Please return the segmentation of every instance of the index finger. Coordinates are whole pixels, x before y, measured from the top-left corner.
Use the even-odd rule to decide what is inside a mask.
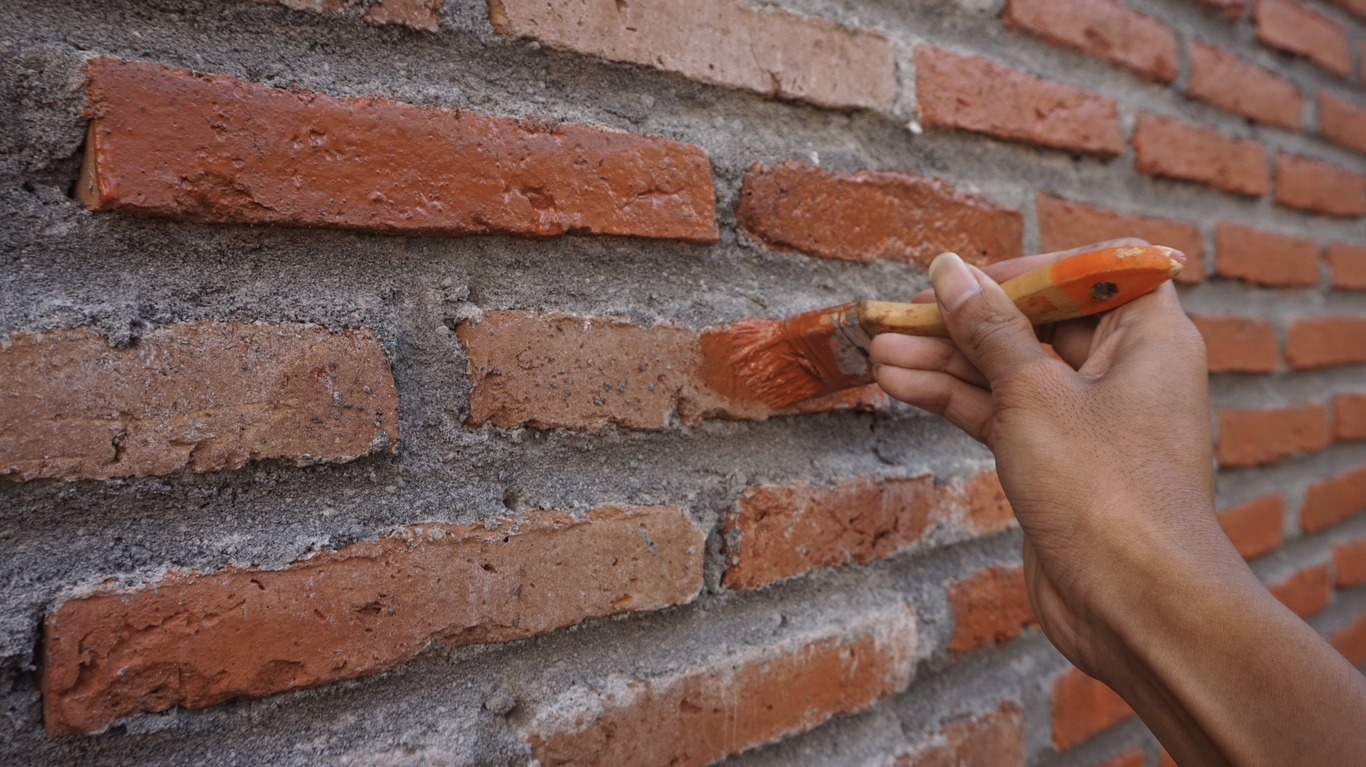
[[[1130,237],[1108,240],[1066,250],[1011,259],[995,263],[983,268],[984,272],[994,280],[999,283],[1059,260],[1083,253],[1107,248],[1131,246],[1146,246],[1151,243],[1143,239]],[[917,293],[912,299],[911,303],[934,303],[933,289]]]

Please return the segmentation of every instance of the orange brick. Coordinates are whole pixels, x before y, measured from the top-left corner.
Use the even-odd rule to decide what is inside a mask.
[[[1332,273],[1333,288],[1353,290],[1366,290],[1366,245],[1336,242],[1328,244],[1325,250],[1325,256]]]
[[[1267,586],[1272,594],[1300,617],[1306,618],[1321,611],[1327,606],[1331,592],[1330,576],[1328,566],[1324,564],[1304,569],[1277,583]]]
[[[1333,551],[1333,559],[1336,576],[1335,584],[1337,588],[1346,588],[1366,583],[1366,537],[1334,546]]]
[[[1217,456],[1221,465],[1231,467],[1244,467],[1273,462],[1297,453],[1318,451],[1328,446],[1332,440],[1327,410],[1322,404],[1313,403],[1278,408],[1238,409],[1222,409],[1218,411],[1219,433]]]
[[[1322,214],[1346,217],[1356,217],[1366,213],[1366,177],[1333,164],[1280,152],[1278,153],[1275,197],[1277,202],[1285,206]]]
[[[1043,80],[979,57],[962,55],[920,44],[914,52],[918,106],[923,123],[928,128],[962,129],[1013,141],[1080,153],[1115,156],[1124,149],[1115,100],[1086,90]],[[1009,100],[1000,98],[1001,92],[1011,92]]]
[[[979,764],[983,767],[1023,767],[1025,751],[1022,708],[1016,702],[1005,702],[984,713],[965,717],[942,726],[940,732],[897,757],[892,767],[956,767]]]
[[[965,482],[958,480],[941,487],[939,511],[942,515],[967,531],[979,535],[989,535],[1017,526],[1013,510],[996,473],[988,471],[974,474]]]
[[[441,0],[379,0],[368,8],[363,18],[368,22],[376,25],[391,24],[400,24],[431,33],[439,31]]]
[[[612,765],[616,767],[649,767],[656,765],[698,767],[758,745],[813,728],[836,714],[858,711],[906,687],[913,672],[916,641],[915,621],[907,608],[887,608],[816,635],[760,647],[751,647],[662,676],[616,681],[605,691],[575,688],[537,714],[529,726],[532,758],[545,765]]]
[[[1296,370],[1307,370],[1339,365],[1366,363],[1366,318],[1361,317],[1344,316],[1340,317],[1316,317],[1296,319],[1288,329],[1285,353],[1287,363]]]
[[[1123,699],[1103,683],[1073,667],[1059,676],[1053,687],[1052,724],[1054,745],[1059,751],[1069,749],[1085,741],[1094,735],[1134,715],[1133,711]]]
[[[1300,524],[1305,533],[1312,533],[1327,528],[1356,514],[1366,507],[1366,466],[1359,468],[1310,485],[1306,488],[1305,495],[1300,511]]]
[[[241,696],[258,696],[366,675],[397,666],[428,648],[506,641],[542,633],[590,618],[634,610],[649,610],[690,601],[701,589],[705,538],[682,509],[674,507],[603,507],[580,519],[558,512],[537,512],[493,525],[415,525],[378,541],[357,543],[277,570],[231,569],[215,574],[172,574],[145,588],[112,591],[68,600],[45,620],[41,681],[45,724],[50,734],[98,732],[119,716],[183,706],[200,707]]]
[[[1174,759],[1164,750],[1159,751],[1159,767],[1178,767]]]
[[[1334,438],[1343,441],[1353,441],[1366,439],[1366,393],[1345,393],[1335,396],[1333,401],[1334,415]]]
[[[1347,625],[1331,634],[1327,638],[1331,646],[1338,650],[1353,666],[1360,666],[1366,662],[1366,613],[1363,613]]]
[[[1176,37],[1169,28],[1155,19],[1113,0],[1007,0],[1003,18],[1008,27],[1026,29],[1056,44],[1077,50],[1132,70],[1143,79],[1170,82],[1176,77],[1178,64]]]
[[[1289,0],[1256,0],[1253,17],[1256,25],[1256,35],[1260,41],[1272,47],[1307,58],[1325,69],[1345,77],[1352,73],[1352,56],[1350,39],[1344,27],[1310,6]]]
[[[1366,153],[1366,108],[1326,91],[1321,91],[1318,98],[1319,110],[1319,131],[1324,137],[1345,147]]]
[[[284,459],[299,465],[346,461],[372,453],[395,452],[399,433],[398,404],[393,378],[378,339],[367,329],[350,330],[335,334],[314,326],[202,322],[177,324],[149,331],[126,349],[115,349],[92,328],[13,334],[0,351],[0,477],[14,479],[98,479],[165,474],[185,468],[197,472],[239,468],[251,460]]]
[[[894,53],[887,37],[872,31],[852,31],[828,21],[773,7],[729,0],[659,0],[642,4],[611,0],[490,0],[490,19],[495,30],[504,35],[534,39],[558,49],[666,70],[700,81],[840,109],[887,106],[894,98],[896,90]]]
[[[1037,622],[1029,598],[1022,569],[993,566],[984,569],[966,579],[949,583],[947,587],[948,600],[955,617],[955,633],[948,648],[954,652],[962,652],[997,643],[1007,642],[1019,634],[1021,630]]]
[[[741,226],[768,245],[783,250],[795,250],[819,257],[862,262],[884,259],[911,263],[923,267],[943,251],[953,251],[979,266],[1023,255],[1023,218],[1018,212],[963,193],[941,180],[890,172],[833,173],[813,166],[788,161],[769,169],[757,163],[745,176],[736,215]]]
[[[1131,749],[1120,753],[1099,765],[1097,767],[1146,767],[1146,757],[1141,749]]]
[[[536,126],[467,111],[453,112],[373,99],[341,100],[318,94],[278,90],[224,76],[201,76],[151,63],[97,59],[88,66],[91,124],[78,196],[88,208],[188,220],[334,228],[409,235],[462,235],[488,233],[547,236],[565,233],[630,235],[710,244],[718,239],[709,159],[701,148],[688,144],[577,125]]]
[[[1256,197],[1264,194],[1270,189],[1270,171],[1266,154],[1261,144],[1254,140],[1229,138],[1215,130],[1149,114],[1140,114],[1132,139],[1136,169],[1146,174],[1200,183],[1231,193]]]
[[[1225,316],[1191,315],[1191,319],[1204,338],[1207,350],[1209,372],[1271,373],[1277,370],[1277,343],[1274,330],[1268,321],[1256,318]]]
[[[1295,130],[1300,127],[1303,102],[1299,89],[1291,82],[1224,49],[1193,40],[1190,50],[1190,81],[1187,92],[1191,96],[1205,101],[1226,110],[1261,122]]]
[[[1106,240],[1124,237],[1137,237],[1179,250],[1187,256],[1189,262],[1175,280],[1188,284],[1199,283],[1204,277],[1203,244],[1200,228],[1186,222],[1127,214],[1096,206],[1056,198],[1038,194],[1036,204],[1041,251],[1048,252],[1071,249]]]
[[[1240,279],[1248,283],[1284,287],[1309,287],[1319,284],[1318,246],[1313,240],[1277,234],[1228,222],[1219,222],[1216,226],[1216,272],[1221,276]]]
[[[1218,521],[1224,532],[1244,559],[1254,559],[1280,547],[1284,540],[1284,498],[1278,493],[1259,498],[1219,512]]]

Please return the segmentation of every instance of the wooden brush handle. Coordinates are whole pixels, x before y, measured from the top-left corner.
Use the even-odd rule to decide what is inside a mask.
[[[1171,256],[1172,249],[1160,246],[1128,246],[1091,251],[1061,259],[1006,281],[1001,286],[1035,326],[1084,316],[1109,310],[1150,292],[1180,271],[1181,263]],[[869,335],[891,332],[909,335],[947,337],[948,334],[936,303],[912,304],[865,300],[859,304],[859,323]]]

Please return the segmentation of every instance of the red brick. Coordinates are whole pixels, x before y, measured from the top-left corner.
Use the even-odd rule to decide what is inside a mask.
[[[1114,0],[1007,0],[1003,18],[1008,27],[1026,29],[1054,43],[1130,69],[1143,79],[1170,82],[1176,77],[1178,65],[1177,42],[1174,33],[1160,22]]]
[[[1334,417],[1334,438],[1341,441],[1353,441],[1366,439],[1366,393],[1343,393],[1335,396],[1333,401]]]
[[[1141,749],[1131,749],[1120,753],[1108,760],[1097,766],[1099,767],[1146,767],[1146,757]]]
[[[955,618],[955,631],[948,649],[954,652],[963,652],[992,644],[1008,642],[1020,633],[1024,628],[1037,623],[1029,598],[1022,569],[993,566],[984,569],[964,580],[951,582],[947,587],[947,596]]]
[[[1270,189],[1270,171],[1265,151],[1257,141],[1231,138],[1215,130],[1149,114],[1141,114],[1138,119],[1132,140],[1135,151],[1135,168],[1146,174],[1200,183],[1231,193],[1250,196],[1261,196]]]
[[[1124,237],[1139,237],[1152,243],[1172,247],[1184,253],[1189,260],[1176,280],[1190,285],[1204,280],[1203,242],[1199,228],[1186,222],[1123,213],[1104,208],[1038,194],[1036,204],[1041,250],[1045,252],[1065,250],[1097,242]]]
[[[908,609],[898,605],[820,633],[760,647],[750,647],[665,675],[613,682],[605,691],[574,688],[538,713],[530,725],[531,757],[543,765],[612,765],[616,767],[698,767],[758,745],[813,728],[837,714],[860,710],[906,687],[913,672],[916,641],[915,621]]]
[[[1053,741],[1057,750],[1066,750],[1078,745],[1096,734],[1134,715],[1133,711],[1123,699],[1103,683],[1090,677],[1077,669],[1072,668],[1062,674],[1054,684],[1052,710]]]
[[[1225,17],[1231,20],[1240,18],[1243,14],[1246,4],[1246,0],[1195,0],[1204,5],[1221,11]]]
[[[910,750],[899,755],[892,767],[1024,767],[1023,709],[1015,702],[1005,702],[984,713],[965,717],[942,726],[940,732]]]
[[[1321,91],[1318,98],[1319,114],[1319,132],[1331,141],[1366,154],[1366,108],[1325,91]]]
[[[1229,111],[1262,122],[1295,130],[1300,127],[1303,101],[1300,91],[1293,83],[1224,49],[1195,40],[1190,47],[1190,81],[1187,94]]]
[[[1279,548],[1284,540],[1284,498],[1278,493],[1259,498],[1219,512],[1218,521],[1226,535],[1244,559],[1253,559]]]
[[[895,260],[927,267],[932,258],[945,251],[953,251],[979,266],[1023,255],[1023,217],[1016,211],[1002,207],[977,196],[964,194],[942,180],[889,172],[860,172],[841,174],[794,162],[785,162],[770,169],[756,163],[744,177],[737,214],[740,225],[771,247],[848,261]]]
[[[200,707],[241,696],[258,696],[366,675],[397,666],[429,648],[514,640],[612,613],[660,608],[692,600],[701,588],[705,538],[682,509],[674,507],[603,507],[580,519],[561,512],[537,512],[491,525],[420,524],[374,542],[362,542],[272,571],[233,568],[214,574],[172,574],[144,588],[108,591],[67,601],[45,620],[41,681],[45,724],[50,734],[97,732],[122,715],[163,710],[176,705]]]
[[[1295,320],[1290,326],[1287,335],[1285,355],[1287,363],[1296,370],[1306,370],[1341,365],[1366,363],[1366,318],[1361,317],[1343,316],[1339,317],[1314,317]]]
[[[1240,279],[1247,283],[1284,287],[1309,287],[1319,284],[1318,246],[1313,240],[1277,234],[1228,222],[1219,222],[1216,226],[1216,273],[1222,276]]]
[[[1272,594],[1300,617],[1306,618],[1323,610],[1327,605],[1330,598],[1331,586],[1328,566],[1324,564],[1304,569],[1277,583],[1267,586]]]
[[[380,0],[368,8],[364,16],[367,22],[378,25],[389,24],[402,24],[422,31],[435,32],[439,31],[441,0]]]
[[[878,32],[850,30],[825,20],[778,8],[728,0],[658,0],[646,3],[597,0],[490,0],[490,19],[496,31],[504,35],[534,39],[558,49],[666,70],[700,81],[841,109],[887,106],[896,94],[895,63],[891,42]]]
[[[1124,149],[1115,100],[1086,90],[1043,80],[979,57],[962,55],[920,44],[914,52],[918,106],[923,123],[928,128],[961,129],[1019,142],[1080,153],[1115,156]],[[1011,93],[1011,99],[1000,98],[1002,93]]]
[[[1344,77],[1350,75],[1352,68],[1352,56],[1349,37],[1345,28],[1310,6],[1289,0],[1256,0],[1254,15],[1257,37],[1261,42],[1284,51],[1305,57],[1328,70]]]
[[[1191,315],[1190,318],[1202,335],[1207,349],[1209,373],[1239,372],[1244,373],[1271,373],[1277,370],[1277,343],[1274,330],[1268,321],[1256,318],[1225,316]]]
[[[1346,588],[1366,583],[1366,537],[1334,546],[1333,551],[1334,568],[1336,575],[1335,584],[1337,588]]]
[[[1219,433],[1217,456],[1220,464],[1227,467],[1245,467],[1273,462],[1297,453],[1318,451],[1328,446],[1332,440],[1327,410],[1322,404],[1308,403],[1289,407],[1246,409],[1222,409],[1218,411]]]
[[[1327,638],[1331,646],[1338,651],[1354,666],[1360,666],[1366,662],[1366,613],[1363,613],[1347,625],[1331,634]]]
[[[283,459],[299,465],[346,461],[375,452],[395,452],[399,431],[395,384],[377,337],[364,328],[336,333],[308,325],[258,325],[205,322],[178,324],[149,331],[127,348],[115,349],[92,328],[14,334],[0,348],[0,477],[15,479],[100,479],[167,474],[184,468],[197,472],[239,468],[251,460]]]
[[[1355,515],[1366,507],[1366,466],[1309,485],[1305,491],[1305,496],[1300,511],[1300,524],[1305,533],[1312,533],[1324,529]]]
[[[1278,152],[1275,200],[1282,205],[1312,212],[1345,217],[1356,217],[1366,213],[1366,177],[1333,164]]]
[[[996,473],[988,471],[977,473],[964,481],[958,480],[941,487],[940,504],[939,509],[942,516],[967,531],[976,535],[989,535],[1018,526],[1012,508]]]
[[[1332,275],[1332,284],[1334,288],[1352,290],[1366,290],[1366,245],[1338,242],[1328,244],[1325,250],[1325,256]]]
[[[453,112],[373,99],[341,100],[318,94],[278,90],[224,76],[200,76],[150,63],[97,59],[88,66],[91,124],[78,196],[88,208],[189,220],[335,228],[410,235],[461,235],[487,233],[545,236],[567,233],[630,235],[704,243],[717,241],[710,163],[704,151],[694,145],[577,125],[536,126],[467,111]]]

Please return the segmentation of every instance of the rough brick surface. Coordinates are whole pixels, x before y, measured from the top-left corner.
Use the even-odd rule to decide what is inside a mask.
[[[1132,139],[1135,152],[1135,167],[1143,173],[1199,183],[1238,195],[1261,196],[1270,189],[1270,171],[1265,151],[1258,141],[1232,138],[1212,129],[1150,114],[1141,114],[1138,119]]]
[[[1219,222],[1216,226],[1216,273],[1222,276],[1240,279],[1247,283],[1283,287],[1307,287],[1319,284],[1318,246],[1313,240],[1283,235],[1228,222]]]
[[[185,323],[148,331],[127,349],[115,349],[92,328],[14,334],[0,348],[0,479],[99,479],[166,474],[184,468],[197,472],[239,468],[250,460],[283,459],[300,465],[349,460],[375,452],[394,452],[398,437],[397,397],[391,371],[375,334],[363,329],[336,333],[306,325],[252,325],[236,323]]]
[[[1203,242],[1200,229],[1191,223],[1122,213],[1101,207],[1040,195],[1036,199],[1040,246],[1043,252],[1065,250],[1120,237],[1139,237],[1153,244],[1171,247],[1181,251],[1189,258],[1187,264],[1175,280],[1187,284],[1200,283],[1204,278]]]
[[[1321,91],[1318,98],[1319,114],[1319,131],[1324,137],[1343,146],[1366,153],[1366,108],[1346,99],[1325,91]]]
[[[851,31],[825,20],[775,8],[731,0],[666,0],[642,3],[607,0],[489,0],[491,22],[500,34],[534,39],[559,49],[668,70],[696,80],[834,108],[880,107],[890,103],[896,91],[894,56],[890,41],[874,31]]]
[[[380,0],[367,9],[364,18],[367,22],[375,24],[400,24],[424,31],[435,32],[439,30],[441,0]]]
[[[1366,583],[1366,537],[1334,546],[1333,551],[1334,570],[1336,574],[1335,587],[1340,588],[1347,588]]]
[[[1195,40],[1190,47],[1190,78],[1187,93],[1228,111],[1266,123],[1294,130],[1300,127],[1303,108],[1303,100],[1299,89],[1291,82],[1224,49]]]
[[[1327,606],[1332,588],[1328,564],[1323,564],[1304,569],[1283,580],[1268,586],[1272,594],[1300,617],[1308,617],[1321,611]]]
[[[943,725],[938,733],[897,757],[892,767],[1023,767],[1025,750],[1022,708],[1015,702],[1005,702],[984,713],[970,716]]]
[[[847,261],[897,260],[925,267],[940,253],[952,250],[973,264],[982,265],[1023,255],[1023,218],[1018,212],[960,192],[942,180],[889,172],[834,173],[811,165],[789,162],[768,168],[756,164],[745,176],[736,215],[741,225],[753,235],[776,248]]]
[[[1366,290],[1366,245],[1351,243],[1336,242],[1327,244],[1325,251],[1325,257],[1332,275],[1332,284],[1334,288],[1352,290]]]
[[[1280,152],[1277,161],[1275,199],[1280,204],[1306,211],[1344,217],[1356,217],[1366,213],[1366,177],[1342,167],[1328,163]]]
[[[1089,91],[1044,80],[979,57],[962,55],[921,44],[915,50],[917,104],[925,127],[960,129],[1039,146],[1105,156],[1117,155],[1124,149],[1115,100]],[[1001,93],[1009,93],[1011,98],[1001,98]]]
[[[1293,369],[1306,370],[1341,365],[1366,363],[1366,317],[1314,317],[1295,320],[1288,329],[1285,351],[1286,361]]]
[[[1292,0],[1255,0],[1254,17],[1258,39],[1268,45],[1287,52],[1303,56],[1328,70],[1344,77],[1350,75],[1352,70],[1352,56],[1350,39],[1344,27],[1308,5]]]
[[[1132,749],[1122,752],[1097,766],[1100,767],[1146,767],[1146,757],[1142,750],[1138,749]]]
[[[1308,403],[1287,407],[1248,409],[1221,409],[1218,413],[1219,433],[1217,456],[1221,466],[1244,467],[1272,462],[1298,453],[1318,451],[1328,446],[1332,440],[1327,410],[1322,404]]]
[[[420,525],[379,541],[358,543],[275,571],[232,570],[210,575],[171,575],[147,588],[70,599],[46,619],[42,678],[44,721],[50,733],[95,732],[120,715],[179,706],[201,707],[239,696],[257,696],[370,674],[402,663],[430,646],[444,647],[518,639],[600,616],[634,610],[655,609],[692,600],[701,587],[704,537],[682,509],[671,507],[603,507],[578,520],[561,512],[534,512],[494,525]]]
[[[574,689],[539,713],[531,725],[532,756],[545,766],[615,764],[621,767],[648,767],[652,765],[699,766],[789,734],[808,730],[837,714],[859,710],[905,688],[912,674],[916,643],[915,619],[906,607],[886,608],[823,634],[764,647],[748,647],[725,656],[669,675],[638,680],[615,679],[603,690]]]
[[[1133,711],[1123,699],[1103,683],[1085,674],[1078,669],[1071,668],[1058,677],[1053,688],[1052,728],[1054,745],[1059,750],[1065,750],[1080,744],[1094,735],[1134,715]]]
[[[1331,526],[1352,516],[1366,508],[1366,467],[1362,467],[1307,486],[1299,515],[1301,529],[1307,533],[1313,533]]]
[[[1340,394],[1334,397],[1333,402],[1334,438],[1343,441],[1353,441],[1366,439],[1366,393],[1353,393]]]
[[[1178,65],[1177,42],[1174,33],[1162,23],[1114,0],[1007,0],[1003,19],[1009,27],[1026,29],[1055,43],[1128,68],[1144,79],[1169,82],[1176,77]]]
[[[1270,322],[1259,318],[1227,316],[1191,315],[1191,319],[1202,335],[1207,349],[1208,369],[1210,373],[1270,373],[1276,371],[1278,361],[1275,331]]]
[[[91,209],[204,221],[326,227],[414,235],[459,235],[489,233],[546,236],[567,233],[632,235],[707,243],[717,240],[710,163],[704,151],[690,144],[569,124],[541,128],[472,112],[451,112],[374,99],[343,101],[323,95],[279,90],[225,76],[201,76],[151,63],[96,59],[88,67],[91,122],[78,196]]]
[[[1328,636],[1329,643],[1337,650],[1351,663],[1355,666],[1360,666],[1366,662],[1366,613],[1363,613],[1348,624]]]
[[[992,565],[965,579],[948,583],[947,598],[955,618],[955,632],[948,648],[955,652],[962,652],[1011,640],[1025,628],[1037,622],[1027,593],[1023,569]]]
[[[1219,512],[1218,519],[1220,525],[1241,556],[1248,560],[1259,557],[1280,547],[1284,540],[1284,498],[1279,494],[1273,494],[1255,499]]]

